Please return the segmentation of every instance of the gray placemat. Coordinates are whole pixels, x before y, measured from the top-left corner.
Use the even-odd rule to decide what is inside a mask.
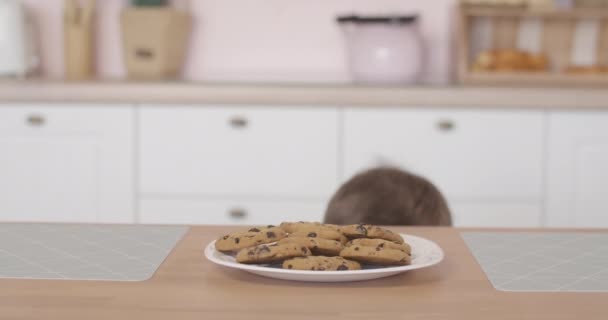
[[[150,278],[188,229],[187,227],[126,225],[78,225],[56,224],[0,224],[0,278],[37,279],[94,280],[133,281],[142,281]]]
[[[494,287],[499,290],[506,291],[542,291],[583,292],[608,292],[608,233],[552,233],[474,232],[461,233],[463,238]]]

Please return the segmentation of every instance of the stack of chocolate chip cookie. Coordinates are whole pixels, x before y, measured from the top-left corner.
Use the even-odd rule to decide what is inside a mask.
[[[247,264],[271,264],[280,263],[284,269],[325,271],[360,270],[362,264],[389,266],[407,265],[411,263],[411,248],[399,235],[389,230],[376,226],[360,224],[356,225],[340,226],[315,222],[284,222],[277,226],[256,227],[245,231],[237,232],[222,236],[215,243],[216,249],[224,253],[236,254],[237,262]]]

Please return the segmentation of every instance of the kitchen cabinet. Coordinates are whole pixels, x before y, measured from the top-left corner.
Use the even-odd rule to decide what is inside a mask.
[[[608,227],[608,113],[600,112],[554,112],[549,117],[548,143],[547,184],[547,225],[553,227]]]
[[[344,171],[340,178],[344,180],[366,168],[379,165],[395,165],[427,177],[445,194],[452,206],[455,224],[459,226],[540,226],[541,220],[544,122],[542,112],[514,111],[433,109],[347,108],[344,113]],[[524,210],[519,213],[509,214],[507,208]],[[521,214],[521,219],[513,219]]]
[[[23,105],[0,105],[0,208],[0,221],[47,222],[87,222],[120,223],[133,222],[134,187],[133,182],[133,108],[128,106],[72,105],[31,104]]]
[[[339,142],[338,112],[336,108],[320,108],[235,106],[145,106],[140,110],[139,143],[140,164],[139,185],[141,194],[139,221],[145,223],[212,224],[274,224],[288,220],[321,220],[327,200],[338,186]]]
[[[365,168],[380,165],[396,165],[428,177],[447,197],[456,226],[487,227],[608,227],[608,113],[584,111],[569,112],[484,109],[356,107],[186,105],[6,104],[0,104],[0,221],[204,224],[269,224],[287,220],[321,220],[328,200],[341,183]]]
[[[520,200],[505,200],[499,201],[492,199],[480,199],[466,200],[454,199],[449,201],[449,206],[453,216],[453,225],[459,227],[540,227],[543,225],[542,204],[542,200],[532,200],[528,201]]]
[[[316,200],[262,199],[241,198],[237,197],[228,199],[212,198],[155,198],[143,197],[140,206],[141,213],[139,217],[139,222],[147,224],[201,224],[224,225],[276,225],[284,221],[322,221],[326,205],[326,200]]]
[[[247,106],[242,107],[226,106],[144,106],[140,111],[140,191],[145,194],[181,194],[215,196],[251,196],[326,199],[333,191],[337,184],[338,160],[338,111],[334,108],[263,107]]]

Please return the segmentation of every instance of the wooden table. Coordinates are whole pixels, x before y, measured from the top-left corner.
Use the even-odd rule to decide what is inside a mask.
[[[608,319],[608,293],[512,293],[495,291],[461,238],[458,229],[440,228],[396,228],[400,231],[433,239],[445,250],[446,258],[440,265],[384,279],[365,282],[336,284],[300,283],[269,279],[213,265],[202,256],[202,248],[219,234],[235,229],[226,227],[193,227],[174,250],[150,281],[129,283],[119,282],[16,280],[0,280],[0,319],[143,319],[147,320],[158,319],[248,319],[283,319],[464,319],[528,319],[541,320],[578,319],[582,320]]]

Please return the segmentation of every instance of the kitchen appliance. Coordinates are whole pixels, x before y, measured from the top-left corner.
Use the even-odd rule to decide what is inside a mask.
[[[14,76],[23,77],[34,70],[38,65],[39,59],[36,54],[36,50],[34,38],[34,30],[32,22],[28,16],[25,8],[20,0],[0,0],[0,76]]]
[[[419,31],[417,15],[397,16],[353,16],[341,16],[336,19],[341,26],[345,36],[347,49],[347,55],[350,72],[354,81],[371,84],[409,84],[417,82],[422,71],[423,59],[422,38]]]

